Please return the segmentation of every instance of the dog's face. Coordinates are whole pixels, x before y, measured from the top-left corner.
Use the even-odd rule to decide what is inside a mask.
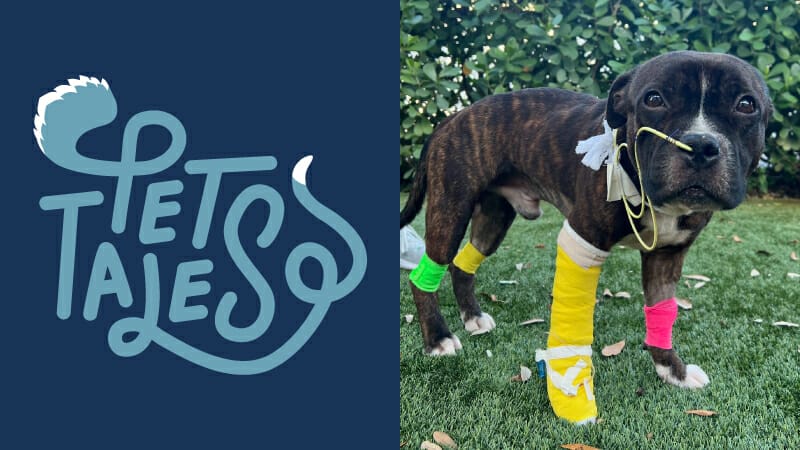
[[[687,152],[666,141],[648,133],[641,133],[638,139],[638,150],[644,189],[655,207],[664,211],[685,214],[691,212],[734,208],[743,200],[746,192],[746,177],[756,166],[764,147],[766,125],[772,113],[772,105],[765,82],[756,69],[738,58],[729,55],[692,52],[674,52],[657,57],[620,76],[613,84],[608,100],[606,118],[612,128],[623,127],[627,138],[629,155],[633,161],[633,143],[638,129],[643,126],[654,128],[691,146],[693,151]]]

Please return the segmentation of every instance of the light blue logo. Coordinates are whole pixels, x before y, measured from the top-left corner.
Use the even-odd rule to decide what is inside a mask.
[[[127,317],[117,320],[108,330],[108,345],[114,353],[125,358],[141,354],[152,342],[195,364],[222,373],[241,375],[264,373],[280,365],[301,349],[322,322],[332,303],[345,297],[359,285],[366,271],[367,255],[362,238],[346,220],[318,201],[308,189],[305,176],[314,157],[306,156],[295,164],[292,174],[292,191],[297,200],[311,215],[331,227],[349,247],[353,262],[350,271],[340,280],[336,260],[329,250],[318,243],[305,241],[293,249],[285,262],[285,280],[296,299],[313,305],[311,311],[291,337],[272,353],[253,360],[237,360],[207,353],[170,334],[158,326],[161,304],[158,256],[153,252],[143,255],[145,292],[143,317]],[[89,131],[110,124],[117,116],[116,100],[106,80],[82,76],[40,97],[33,131],[41,151],[58,166],[78,173],[116,178],[110,229],[117,234],[125,233],[134,178],[157,174],[172,166],[182,155],[186,145],[186,132],[180,120],[167,112],[157,110],[140,112],[131,117],[124,128],[120,161],[93,159],[80,154],[77,149],[78,139]],[[236,267],[258,295],[259,313],[248,326],[232,325],[230,318],[238,300],[236,292],[227,292],[221,297],[213,315],[214,328],[221,337],[235,343],[250,343],[265,334],[272,323],[276,299],[270,285],[246,253],[238,232],[245,211],[255,202],[262,201],[269,205],[269,218],[255,242],[263,250],[273,243],[281,230],[285,206],[281,194],[270,186],[255,183],[240,192],[224,217],[223,236],[226,248]],[[42,196],[38,205],[45,211],[61,210],[63,215],[56,311],[58,318],[69,319],[73,306],[73,286],[80,208],[101,205],[105,198],[100,190]],[[204,177],[204,185],[192,238],[192,245],[199,250],[206,246],[223,174],[274,170],[278,163],[273,156],[189,160],[183,167],[187,175]],[[121,257],[112,242],[102,242],[96,250],[83,307],[83,318],[88,321],[96,320],[102,295],[114,294],[122,308],[130,307],[134,300]],[[206,319],[210,313],[205,305],[187,305],[188,298],[210,294],[211,286],[208,281],[191,279],[212,274],[215,265],[209,258],[181,262],[177,267],[167,317],[175,324]],[[162,201],[162,197],[180,194],[184,190],[181,179],[148,183],[137,237],[143,245],[161,244],[173,241],[177,232],[171,227],[156,227],[157,218],[179,215],[181,207],[178,201]],[[171,135],[171,143],[165,152],[151,160],[136,160],[139,132],[146,126],[160,126]],[[305,285],[300,274],[302,263],[309,258],[316,260],[322,268],[322,283],[318,289]]]

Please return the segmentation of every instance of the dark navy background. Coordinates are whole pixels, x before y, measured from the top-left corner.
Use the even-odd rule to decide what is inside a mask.
[[[38,448],[55,445],[85,448],[295,448],[362,446],[382,448],[397,444],[399,403],[396,268],[397,122],[396,4],[345,2],[268,2],[262,10],[226,2],[211,6],[175,7],[166,3],[59,3],[49,6],[36,1],[0,18],[2,44],[1,109],[3,227],[0,385],[4,420],[0,424],[0,448]],[[355,226],[367,245],[369,261],[365,278],[354,293],[332,305],[328,316],[305,347],[282,366],[259,376],[222,375],[192,364],[153,344],[135,358],[119,358],[107,346],[109,326],[122,317],[142,314],[144,303],[142,256],[150,251],[158,256],[161,298],[160,327],[209,353],[250,360],[270,353],[290,336],[311,308],[288,293],[283,270],[288,253],[302,241],[320,242],[336,255],[340,279],[350,269],[350,253],[336,234],[301,208],[290,191],[290,173],[295,162],[307,154],[315,155],[308,177],[312,194]],[[188,133],[187,147],[177,164],[159,175],[135,178],[125,234],[117,235],[109,229],[116,179],[76,174],[54,165],[38,150],[31,130],[38,97],[79,74],[107,79],[118,101],[119,115],[112,125],[83,136],[78,146],[85,155],[118,161],[123,127],[134,113],[155,108],[178,116]],[[240,190],[256,182],[272,186],[282,194],[288,210],[278,241],[266,250],[255,246],[255,238],[270,211],[262,202],[250,207],[239,231],[246,249],[278,297],[275,319],[263,337],[249,344],[229,344],[214,331],[213,316],[221,294],[231,289],[240,296],[232,322],[244,327],[257,315],[256,294],[232,264],[222,240],[223,216]],[[106,198],[102,206],[80,209],[72,317],[63,321],[55,317],[62,213],[38,209],[40,196],[100,189]],[[279,167],[269,172],[224,175],[207,247],[198,251],[190,245],[204,177],[186,175],[182,166],[190,159],[274,155]],[[97,321],[85,321],[82,312],[91,266],[98,244],[110,241],[120,253],[134,296],[134,306],[122,309],[114,296],[103,296]],[[206,304],[210,317],[200,321],[173,325],[167,317],[177,263],[206,257],[214,262],[210,295],[189,299],[189,304]],[[172,243],[144,246],[137,241],[142,205],[148,183],[180,178],[185,192],[165,199],[181,203],[180,215],[158,220],[158,227],[172,226],[178,235]],[[165,131],[148,126],[140,137],[137,159],[157,157],[170,142]],[[312,261],[304,264],[304,281],[318,286],[321,271]]]

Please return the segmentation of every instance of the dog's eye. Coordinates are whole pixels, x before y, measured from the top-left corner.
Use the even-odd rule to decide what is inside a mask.
[[[754,98],[750,96],[746,96],[741,98],[738,102],[736,106],[736,111],[740,113],[747,114],[751,114],[755,112],[756,106]]]
[[[658,92],[653,91],[648,93],[647,93],[644,99],[644,102],[646,106],[653,108],[659,107],[665,105],[662,97]]]

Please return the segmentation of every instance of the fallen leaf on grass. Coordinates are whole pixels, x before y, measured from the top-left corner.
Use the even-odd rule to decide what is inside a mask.
[[[528,367],[524,366],[520,366],[520,373],[515,375],[511,377],[511,381],[516,382],[525,382],[529,380],[532,374],[531,370]]]
[[[412,314],[408,314],[404,316],[407,323],[411,323],[413,320],[414,316]]]
[[[756,277],[760,276],[760,272],[756,269],[752,269],[750,273],[751,278],[752,277]]]
[[[507,301],[503,301],[499,300],[495,294],[490,294],[485,292],[481,292],[479,295],[483,296],[488,297],[491,302],[500,303],[507,303]]]
[[[420,449],[425,450],[442,450],[442,448],[438,445],[426,440],[421,444]]]
[[[788,272],[787,275],[790,279],[795,279],[800,278],[800,274],[796,273]]]
[[[793,250],[790,255],[790,259],[794,261],[798,261],[798,257],[796,253]]]
[[[702,288],[707,283],[702,281],[695,284],[694,284],[693,288],[696,289]]]
[[[737,243],[739,243],[743,242],[741,238],[737,235],[734,235],[732,238],[733,241]]]
[[[402,448],[406,446],[407,444],[407,442],[405,441],[401,441],[399,447]]]
[[[625,339],[614,344],[609,345],[605,347],[601,350],[601,354],[606,357],[615,356],[621,353],[625,345]]]
[[[514,285],[518,284],[518,281],[516,280],[500,280],[498,281],[500,284],[509,285]]]
[[[521,271],[523,269],[524,265],[524,263],[516,263],[515,266],[517,271]]]
[[[435,431],[433,434],[433,438],[435,442],[449,448],[456,448],[458,447],[455,441],[447,434],[443,432],[439,431]]]
[[[545,322],[544,321],[544,319],[538,318],[534,318],[530,319],[520,323],[521,326],[527,325],[541,323]]]
[[[623,291],[615,293],[614,296],[614,297],[621,298],[631,299],[631,294],[627,292]]]
[[[753,322],[758,323],[763,323],[763,319],[754,319]]]
[[[679,307],[686,310],[689,310],[693,308],[693,306],[690,300],[688,299],[676,298],[676,302]]]
[[[543,249],[545,248],[545,244],[539,243],[541,244],[537,244],[536,243],[535,248],[539,249]]]
[[[490,359],[493,355],[491,351],[487,349],[486,352],[487,357],[490,357]]]
[[[691,274],[693,275],[684,275],[684,278],[690,279],[698,281],[708,282],[712,280],[708,277],[703,275],[695,274]]]
[[[716,415],[717,413],[713,411],[705,410],[689,410],[685,413],[692,415],[702,416],[707,417]]]
[[[562,444],[561,447],[566,449],[573,450],[599,450],[597,448],[583,444],[579,444],[575,443],[576,444]]]
[[[645,437],[646,437],[647,440],[652,440],[653,438],[653,434],[654,433],[650,432],[648,433],[647,433]]]
[[[790,322],[782,321],[778,321],[772,323],[773,326],[777,326],[796,327],[800,327],[800,324]]]
[[[603,296],[606,297],[613,297],[613,294],[611,290],[607,288],[605,288],[603,292]]]

